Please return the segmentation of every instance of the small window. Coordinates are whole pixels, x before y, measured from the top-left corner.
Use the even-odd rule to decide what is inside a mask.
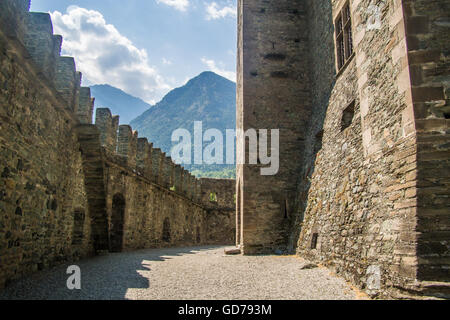
[[[162,239],[163,242],[169,243],[171,240],[171,230],[169,217],[168,219],[167,216],[163,222]]]
[[[217,202],[217,194],[213,192],[211,193],[210,194],[210,201],[213,202]]]
[[[343,131],[350,126],[352,122],[354,117],[355,101],[354,101],[348,105],[348,106],[343,112],[341,124],[341,131]]]
[[[319,233],[313,233],[311,241],[311,249],[315,249],[317,248],[318,234]]]
[[[322,149],[323,131],[324,130],[322,130],[318,132],[315,137],[314,152],[314,154],[316,154]]]
[[[444,112],[444,118],[446,119],[450,119],[450,112]]]
[[[287,200],[283,199],[285,200],[282,200],[281,207],[281,211],[283,215],[284,220],[285,219],[288,219],[289,217],[288,209],[288,205]]]
[[[345,65],[348,60],[352,57],[353,53],[353,42],[352,33],[351,16],[349,3],[347,3],[343,8],[336,19],[335,24],[335,35],[336,47],[337,61],[338,71],[342,69]]]

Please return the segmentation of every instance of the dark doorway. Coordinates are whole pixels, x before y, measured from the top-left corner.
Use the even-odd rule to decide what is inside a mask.
[[[200,227],[197,227],[196,230],[196,241],[198,245],[201,241],[201,234]]]
[[[72,238],[72,244],[74,245],[78,245],[82,244],[83,240],[83,234],[85,218],[85,213],[83,209],[76,209],[74,212],[74,220]]]
[[[110,239],[111,252],[121,252],[123,247],[124,224],[125,208],[125,200],[122,194],[117,194],[113,197],[112,208],[111,222]]]
[[[169,218],[165,218],[165,219],[163,223],[162,240],[163,242],[167,242],[168,244],[171,240],[171,237],[170,222]]]

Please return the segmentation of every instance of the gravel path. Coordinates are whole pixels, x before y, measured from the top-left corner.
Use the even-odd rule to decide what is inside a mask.
[[[209,247],[153,249],[107,255],[77,262],[81,270],[81,290],[68,290],[66,286],[67,275],[66,270],[68,265],[57,267],[51,270],[40,272],[19,281],[14,282],[0,293],[0,299],[151,299],[165,300],[180,299],[222,299],[227,300],[268,299],[356,299],[357,295],[342,279],[332,275],[324,268],[302,269],[306,262],[297,257],[289,256],[224,256],[224,247]]]

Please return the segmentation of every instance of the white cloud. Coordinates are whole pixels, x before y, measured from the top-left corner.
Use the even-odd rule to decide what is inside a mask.
[[[216,2],[212,2],[212,3],[206,5],[207,16],[207,20],[212,20],[224,18],[228,16],[235,18],[237,17],[237,9],[235,6],[231,5],[225,6],[221,8],[219,6]]]
[[[165,65],[172,65],[172,61],[169,60],[165,58],[162,58],[162,63]]]
[[[112,25],[107,23],[100,12],[86,9],[75,6],[70,6],[65,14],[55,11],[51,13],[55,33],[63,35],[63,54],[69,55],[75,58],[78,70],[82,72],[84,77],[89,83],[96,84],[106,83],[119,88],[150,103],[160,99],[170,88],[169,86],[155,68],[150,65],[146,49],[138,49],[130,40],[125,37]]]
[[[189,0],[156,0],[158,4],[161,3],[162,3],[175,8],[176,9],[180,11],[186,11],[186,10],[190,3],[189,4]]]
[[[210,59],[202,58],[201,60],[209,69],[209,70],[226,78],[234,82],[236,82],[236,72],[231,71],[227,71],[217,66],[215,61]]]

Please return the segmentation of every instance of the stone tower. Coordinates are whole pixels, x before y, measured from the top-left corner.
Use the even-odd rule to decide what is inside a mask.
[[[261,176],[260,171],[261,165],[237,165],[237,210],[244,215],[237,215],[238,231],[237,239],[246,254],[266,253],[286,249],[289,226],[293,213],[296,184],[295,179],[301,170],[307,124],[311,110],[308,61],[308,34],[306,10],[306,1],[302,0],[293,1],[281,0],[279,1],[239,1],[238,72],[237,88],[238,92],[237,113],[237,128],[245,131],[250,128],[257,129],[280,129],[280,162],[278,175],[272,176]],[[238,140],[238,148],[242,148],[243,140]],[[248,146],[246,153],[247,164],[249,157]]]
[[[280,129],[280,170],[276,176],[261,176],[258,165],[244,164],[237,167],[237,239],[244,254],[268,253],[287,248],[313,260],[329,266],[373,295],[393,292],[398,289],[442,296],[448,294],[450,244],[450,127],[450,68],[448,55],[450,51],[448,10],[450,5],[447,0],[282,0],[278,1],[240,0],[238,12],[238,80],[237,121],[238,129]],[[248,143],[239,138],[237,147],[245,145],[248,163]]]

